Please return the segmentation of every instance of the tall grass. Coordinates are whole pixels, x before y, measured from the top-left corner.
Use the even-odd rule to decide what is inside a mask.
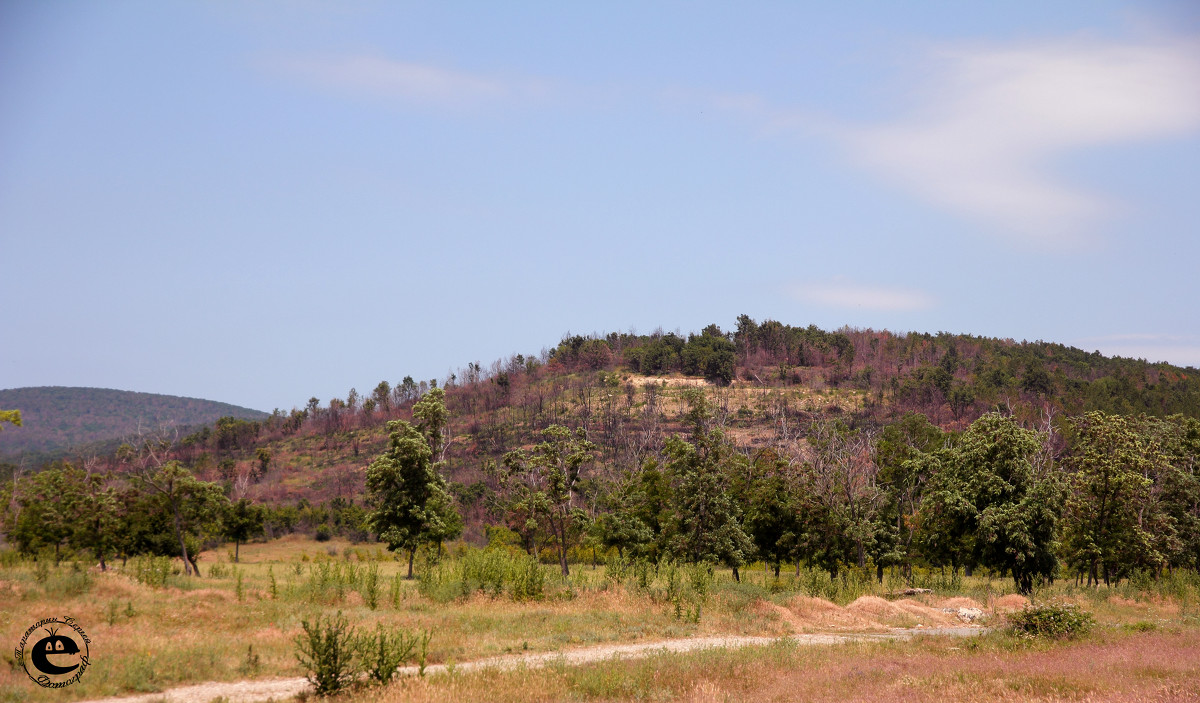
[[[428,565],[419,572],[418,590],[421,595],[434,601],[443,603],[481,593],[495,597],[507,596],[515,601],[540,600],[546,593],[546,577],[543,567],[531,556],[499,547],[486,549],[469,548],[459,559],[444,558]]]

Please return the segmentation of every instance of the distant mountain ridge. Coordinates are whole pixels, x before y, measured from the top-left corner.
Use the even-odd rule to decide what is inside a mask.
[[[250,420],[268,418],[268,413],[216,401],[168,395],[97,388],[49,386],[0,390],[0,408],[21,410],[22,427],[5,426],[0,433],[0,460],[28,459],[38,463],[58,458],[85,447],[109,445],[140,431],[148,432],[168,427],[182,431],[211,423],[225,415]]]

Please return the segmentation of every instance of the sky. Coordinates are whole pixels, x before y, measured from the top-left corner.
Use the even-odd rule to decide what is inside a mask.
[[[444,378],[465,365],[553,347],[565,333],[696,331],[713,321],[729,330],[740,313],[790,324],[956,333],[1059,342],[1106,353],[1200,367],[1200,6],[1185,1],[637,3],[281,1],[217,2],[2,0],[0,4],[0,388],[47,385],[106,387],[213,399],[268,411],[370,390],[381,380]]]

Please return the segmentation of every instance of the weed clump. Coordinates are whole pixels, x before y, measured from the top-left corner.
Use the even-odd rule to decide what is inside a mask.
[[[364,633],[358,637],[355,644],[361,667],[371,682],[386,685],[391,681],[399,666],[408,661],[414,653],[421,638],[416,634],[411,634],[404,631],[387,632],[378,624],[374,633]]]
[[[307,673],[307,678],[318,696],[329,696],[339,693],[355,681],[356,673],[354,665],[355,631],[340,613],[329,618],[319,617],[313,622],[302,620],[303,634],[296,636],[297,659]]]
[[[167,577],[172,574],[172,560],[166,557],[144,556],[139,556],[130,560],[131,576],[138,582],[151,587],[160,588],[165,587]]]
[[[1095,624],[1095,620],[1090,613],[1071,604],[1054,603],[1032,604],[1008,616],[1009,627],[1016,636],[1027,638],[1043,637],[1055,639],[1070,638],[1087,634]]]
[[[460,598],[464,599],[477,592],[485,593],[495,598],[507,593],[514,601],[540,600],[545,594],[545,575],[537,560],[526,554],[512,553],[502,548],[490,548],[482,550],[473,549],[466,552],[461,560],[451,563],[446,560],[440,560],[418,571],[418,593],[436,602],[446,602]]]
[[[306,671],[307,678],[317,696],[329,696],[337,694],[353,686],[372,684],[386,685],[391,681],[400,666],[414,659],[418,662],[420,675],[424,675],[429,643],[433,635],[430,631],[410,632],[402,630],[388,631],[378,624],[373,632],[357,633],[340,613],[330,618],[318,617],[315,622],[302,621],[303,634],[296,636],[297,658]],[[247,657],[253,656],[251,649]]]

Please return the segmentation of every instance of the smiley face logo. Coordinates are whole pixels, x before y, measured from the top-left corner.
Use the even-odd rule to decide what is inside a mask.
[[[57,628],[45,630],[51,635],[40,640],[33,645],[30,654],[30,660],[34,667],[45,674],[54,675],[66,674],[77,669],[80,665],[78,661],[70,666],[60,666],[50,662],[50,657],[54,656],[57,661],[68,661],[77,660],[77,657],[65,657],[61,655],[76,655],[80,653],[80,649],[73,639],[57,633]]]
[[[27,630],[16,652],[17,658],[33,681],[44,687],[61,688],[78,681],[89,664],[89,650],[90,640],[72,617],[42,619]],[[29,644],[32,635],[36,636],[39,629],[47,635]]]

